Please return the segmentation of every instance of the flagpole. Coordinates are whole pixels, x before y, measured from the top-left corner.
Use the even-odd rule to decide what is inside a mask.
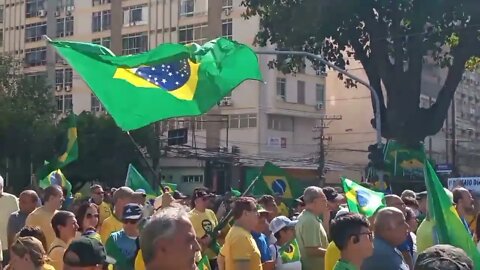
[[[134,139],[130,133],[130,132],[127,131],[126,133],[130,139],[132,143],[136,148],[143,160],[147,165],[148,169],[150,170],[154,177],[153,182],[152,180],[152,185],[155,189],[156,185],[156,183],[155,179],[157,178],[157,174],[153,168],[150,164],[145,156],[141,150],[140,146],[138,144]],[[162,191],[163,194],[164,187],[161,182],[160,176],[162,175],[160,174],[159,173],[158,180],[158,184]]]

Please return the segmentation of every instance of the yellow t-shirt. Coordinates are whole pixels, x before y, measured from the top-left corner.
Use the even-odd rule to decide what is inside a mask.
[[[18,200],[14,195],[4,192],[0,197],[0,206],[1,204],[0,211],[0,242],[4,243],[4,244],[3,248],[8,249],[7,226],[8,221],[11,214],[19,210],[18,201]]]
[[[277,205],[277,207],[279,215],[280,215],[284,216],[289,217],[289,210],[287,206],[282,202],[281,203]]]
[[[58,238],[55,238],[55,239],[50,246],[48,252],[48,256],[51,260],[50,264],[56,269],[63,269],[63,256],[68,246],[68,244]]]
[[[41,270],[56,270],[52,265],[48,264],[45,263],[42,267]],[[61,267],[60,269],[62,269]]]
[[[435,224],[433,220],[430,220],[424,219],[422,223],[418,226],[416,237],[417,235],[417,252],[418,254],[422,252],[426,249],[430,247],[434,246],[435,241],[434,240],[434,226]]]
[[[123,229],[123,223],[119,220],[113,215],[112,215],[106,219],[102,225],[99,233],[103,244],[105,244],[111,233],[118,231],[122,229]]]
[[[235,270],[235,261],[242,260],[249,261],[249,270],[262,270],[261,256],[260,252],[255,241],[250,232],[238,226],[233,226],[230,230],[225,239],[225,243],[220,252],[225,259],[225,270]]]
[[[333,270],[337,261],[339,260],[341,256],[341,252],[340,251],[333,241],[328,244],[325,255],[325,270]]]
[[[36,209],[31,213],[27,217],[25,225],[33,227],[38,225],[45,235],[47,248],[52,244],[56,237],[53,229],[51,225],[51,220],[57,211],[53,212],[49,211],[43,206]]]
[[[143,259],[142,251],[140,250],[137,255],[135,261],[135,270],[144,270],[146,269],[145,266]]]
[[[207,232],[211,232],[218,225],[218,221],[214,212],[210,209],[206,209],[205,212],[201,212],[195,209],[194,209],[189,212],[189,217],[195,231],[197,238],[202,238]],[[203,251],[203,255],[208,255],[209,259],[213,259],[217,256],[211,249],[207,249]]]
[[[107,203],[103,201],[99,206],[98,204],[99,216],[99,224],[103,224],[103,223],[105,220],[106,219],[112,215],[112,213],[111,206]]]

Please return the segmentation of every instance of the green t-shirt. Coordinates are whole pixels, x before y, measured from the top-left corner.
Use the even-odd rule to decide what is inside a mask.
[[[324,270],[324,257],[311,257],[306,254],[306,247],[318,247],[326,249],[329,243],[328,241],[326,232],[322,224],[322,222],[319,218],[308,211],[304,210],[298,217],[298,222],[295,227],[296,233],[296,237],[300,251],[301,255],[302,267],[303,270]]]
[[[340,259],[340,261],[339,259],[335,265],[333,270],[359,270],[356,267],[347,261]]]

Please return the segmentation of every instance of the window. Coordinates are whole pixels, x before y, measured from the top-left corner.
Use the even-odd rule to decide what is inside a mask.
[[[277,96],[280,98],[284,101],[286,100],[286,79],[284,78],[277,78],[276,82]]]
[[[3,42],[4,34],[3,29],[0,29],[0,47],[3,46]]]
[[[97,44],[104,46],[108,48],[110,48],[111,40],[111,38],[109,37],[105,37],[103,38],[94,39],[93,38],[92,43]]]
[[[203,175],[186,175],[182,176],[182,181],[185,183],[203,183]]]
[[[64,69],[57,69],[55,72],[55,80],[56,90],[58,91],[63,89],[70,90],[73,85],[73,72],[71,68],[66,68]]]
[[[28,66],[36,66],[45,65],[46,61],[46,47],[40,47],[38,48],[34,48],[25,50],[25,64]]]
[[[55,96],[55,99],[57,107],[57,113],[59,113],[60,114],[64,112],[64,96],[62,95],[57,95],[59,96]]]
[[[3,23],[4,21],[4,5],[0,5],[0,23]]]
[[[26,5],[25,12],[26,18],[36,17],[39,16],[39,11],[41,10],[45,10],[44,3],[45,5],[45,0],[28,0],[26,1]]]
[[[109,4],[111,3],[111,0],[92,0],[92,6],[96,6],[100,5]]]
[[[227,19],[222,21],[222,36],[227,38],[232,39],[233,31],[232,23],[232,19]]]
[[[181,16],[193,16],[194,14],[194,9],[195,5],[194,4],[194,0],[182,0],[181,3],[180,17]]]
[[[293,117],[284,116],[278,115],[268,115],[268,129],[282,131],[293,131],[294,122]]]
[[[104,111],[104,107],[103,106],[95,95],[92,92],[91,97],[91,111],[94,112],[102,112]]]
[[[317,103],[321,103],[323,104],[325,100],[325,85],[323,84],[316,84],[316,101]]]
[[[298,80],[300,81],[297,81],[297,103],[301,104],[305,104],[305,83],[306,82]]]
[[[195,117],[194,120],[195,126],[195,130],[201,130],[205,129],[205,123],[204,125],[205,118],[201,116],[199,117]]]
[[[92,32],[98,32],[102,31],[109,30],[111,25],[111,11],[109,10],[104,10],[106,11],[101,11],[92,13]]]
[[[123,49],[122,51],[123,55],[127,55],[139,53],[143,52],[147,50],[147,41],[148,43],[147,33],[143,32],[144,33],[135,33],[127,35],[123,35],[122,38],[123,45]]]
[[[205,42],[207,33],[207,24],[194,24],[196,25],[191,25],[183,26],[179,27],[179,43],[187,44],[190,43],[195,43],[202,44]]]
[[[46,35],[47,28],[46,23],[47,22],[41,22],[39,23],[29,24],[25,26],[25,42],[31,42],[38,41],[42,39],[42,35]]]
[[[72,36],[74,31],[74,17],[70,16],[69,17],[63,18],[58,18],[57,21],[57,37],[63,37]]]
[[[46,72],[37,72],[33,73],[29,73],[25,75],[34,83],[44,82],[45,81],[47,76]]]
[[[65,0],[65,6],[68,11],[69,11],[73,10],[74,6],[74,0]]]
[[[71,94],[66,94],[68,95],[64,95],[64,111],[65,113],[73,111],[73,99]]]
[[[236,115],[232,114],[233,115],[229,115],[229,128],[253,128],[257,126],[257,115],[255,114],[240,114]]]
[[[147,24],[148,20],[148,9],[147,5],[140,5],[136,6],[133,6],[125,8],[123,13],[124,15],[124,26],[128,26],[141,25]]]
[[[233,6],[233,0],[222,0],[223,2],[223,3],[222,7],[225,8],[232,8]]]

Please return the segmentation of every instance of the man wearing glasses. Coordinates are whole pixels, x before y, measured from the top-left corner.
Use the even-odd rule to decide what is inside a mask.
[[[348,213],[332,220],[330,232],[332,240],[341,251],[341,257],[334,266],[334,270],[359,270],[364,260],[373,254],[373,235],[369,228],[370,225],[366,217],[359,214],[352,213]]]
[[[90,203],[94,203],[98,206],[99,210],[99,224],[101,225],[106,218],[110,217],[112,213],[110,205],[104,201],[104,192],[103,187],[97,184],[95,184],[90,187],[91,194]]]
[[[115,259],[116,263],[115,268],[117,270],[129,270],[134,269],[134,264],[136,256],[139,250],[139,233],[138,223],[142,218],[142,210],[141,206],[137,204],[129,203],[124,208],[122,217],[123,229],[119,231],[112,233],[106,242],[106,251],[109,256]]]

